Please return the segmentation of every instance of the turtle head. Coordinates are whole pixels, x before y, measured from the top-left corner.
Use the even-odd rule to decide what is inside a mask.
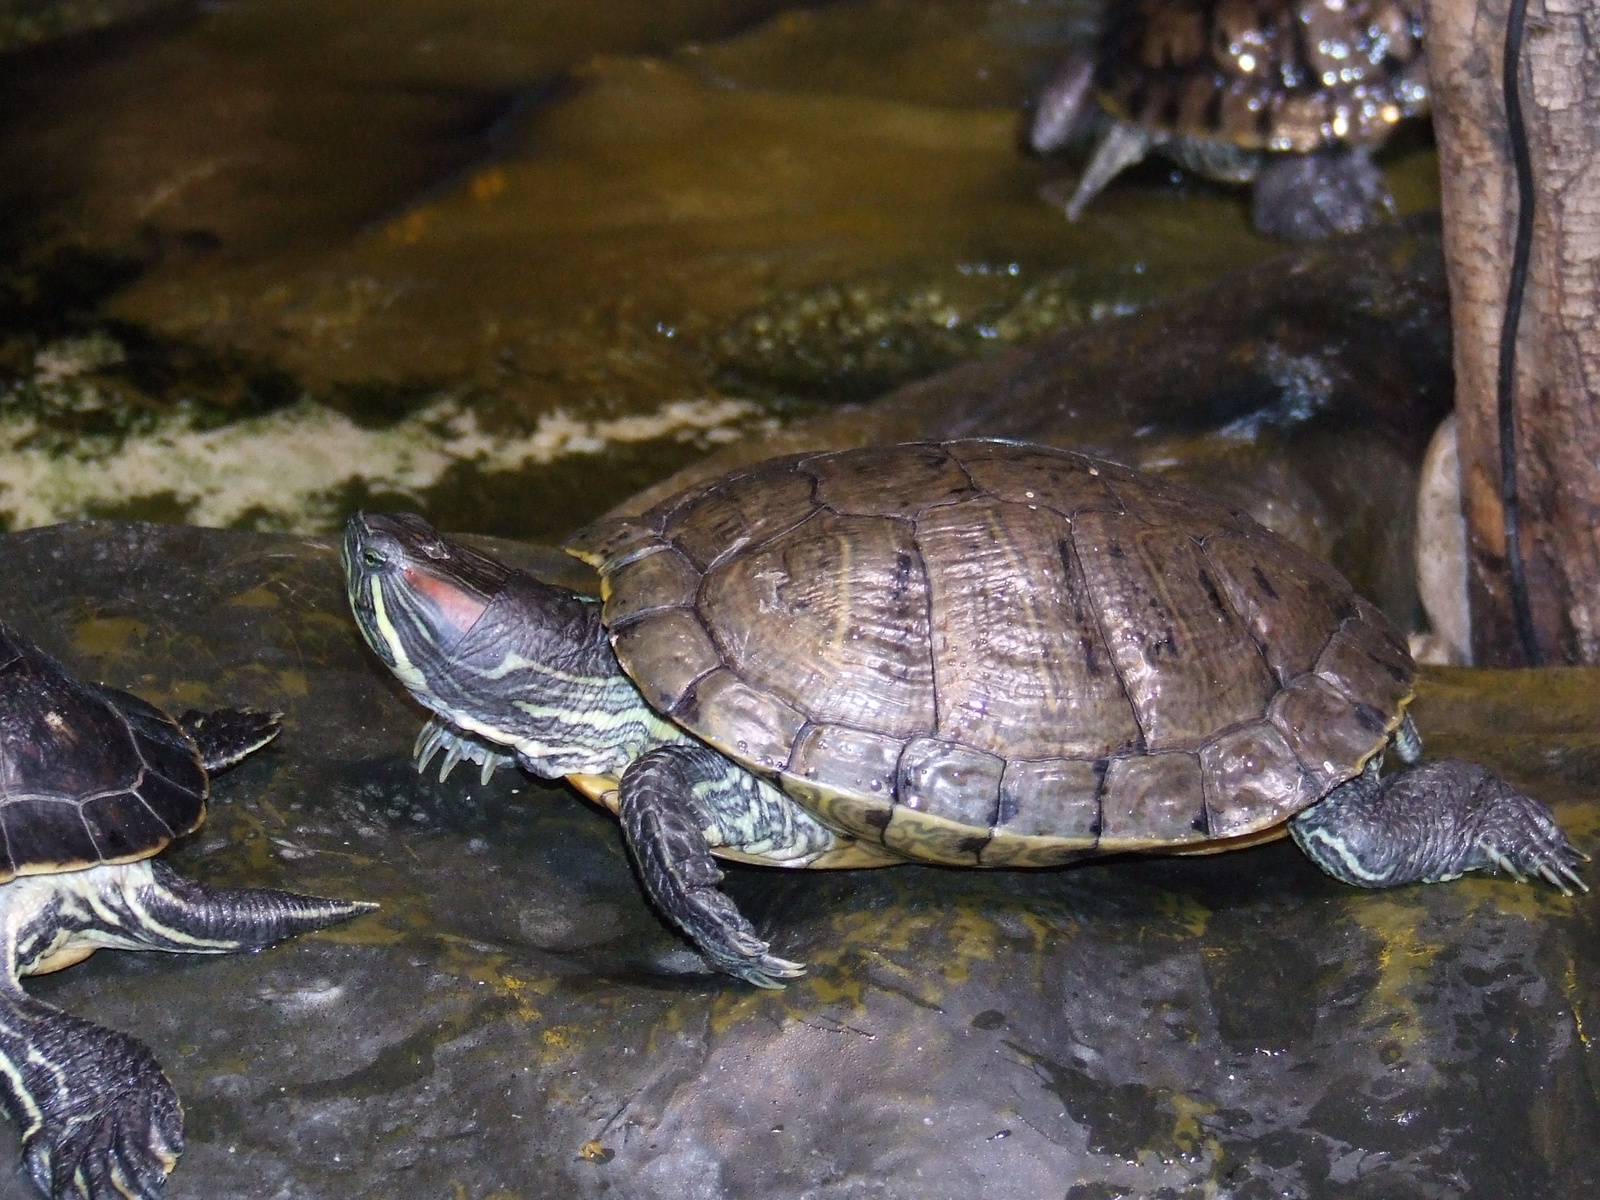
[[[361,633],[372,649],[414,694],[434,693],[433,680],[466,634],[478,623],[494,598],[503,590],[513,573],[492,558],[441,537],[427,522],[413,514],[381,514],[358,512],[348,520],[342,552],[349,602]]]
[[[419,701],[457,726],[499,743],[516,744],[530,709],[568,703],[567,692],[621,676],[601,622],[598,605],[565,588],[552,586],[442,535],[417,515],[357,512],[347,523],[342,553],[349,603],[366,643]]]

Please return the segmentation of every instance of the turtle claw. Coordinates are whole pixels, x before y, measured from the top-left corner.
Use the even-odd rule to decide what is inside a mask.
[[[758,959],[741,970],[732,971],[740,978],[756,986],[772,990],[783,990],[786,986],[785,980],[801,977],[806,973],[805,965],[763,953]]]
[[[464,760],[478,764],[480,771],[480,783],[487,786],[498,767],[514,760],[508,755],[502,754],[477,739],[459,732],[436,717],[427,722],[419,733],[413,748],[413,758],[418,774],[425,773],[431,760],[443,750],[445,755],[438,776],[440,782],[445,782],[457,764]]]
[[[1485,790],[1491,797],[1476,843],[1487,864],[1521,882],[1540,877],[1566,896],[1590,890],[1575,868],[1590,857],[1571,844],[1546,806],[1491,775]]]

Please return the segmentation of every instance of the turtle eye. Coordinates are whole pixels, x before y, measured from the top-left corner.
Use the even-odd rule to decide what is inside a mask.
[[[378,568],[387,564],[387,558],[379,550],[368,548],[362,552],[362,558],[364,565],[370,568]]]

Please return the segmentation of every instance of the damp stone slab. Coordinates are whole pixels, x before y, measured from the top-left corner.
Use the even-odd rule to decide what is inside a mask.
[[[643,904],[612,821],[571,792],[503,770],[486,786],[464,769],[445,782],[415,774],[408,755],[421,717],[362,647],[348,617],[332,540],[167,526],[89,522],[0,535],[0,613],[78,671],[175,707],[241,702],[284,712],[282,739],[219,781],[208,824],[173,853],[183,870],[209,882],[267,884],[380,901],[381,912],[255,955],[200,960],[109,952],[27,986],[37,996],[149,1043],[185,1101],[189,1146],[168,1189],[173,1200],[602,1197],[1012,1198],[1566,1198],[1595,1194],[1599,1175],[1600,899],[1489,878],[1375,894],[1343,888],[1283,843],[1208,858],[1128,860],[1029,873],[900,868],[824,874],[729,866],[729,889],[779,953],[807,961],[811,973],[779,993],[707,973]],[[1600,847],[1600,672],[1425,672],[1417,716],[1437,748],[1478,755],[1553,805],[1579,846]],[[554,552],[498,545],[532,568],[574,584],[585,577]],[[0,1165],[0,1200],[31,1196],[22,1175]],[[14,1135],[0,1135],[0,1163],[15,1155]]]

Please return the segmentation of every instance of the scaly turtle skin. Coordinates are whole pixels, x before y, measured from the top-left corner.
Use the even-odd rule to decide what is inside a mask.
[[[102,947],[217,953],[262,946],[334,923],[374,906],[262,889],[213,889],[191,881],[150,857],[203,821],[211,773],[233,765],[277,736],[280,724],[268,715],[246,710],[187,713],[176,719],[128,693],[79,681],[14,630],[0,623],[0,963],[0,1100],[21,1132],[26,1171],[41,1191],[53,1197],[158,1199],[183,1147],[182,1114],[175,1091],[148,1048],[126,1035],[88,1023],[26,995],[18,978],[70,966]]]
[[[1261,233],[1297,240],[1360,231],[1392,212],[1393,203],[1370,156],[1402,119],[1427,113],[1428,98],[1420,0],[1121,0],[1113,6],[1096,56],[1072,56],[1041,91],[1029,140],[1041,154],[1061,147],[1085,124],[1094,102],[1110,120],[1079,186],[1063,206],[1072,220],[1118,172],[1155,150],[1190,170],[1221,182],[1254,183],[1253,217]]]
[[[718,968],[765,986],[801,971],[773,956],[723,893],[713,856],[802,868],[918,861],[979,867],[1040,866],[1124,851],[1212,852],[1290,833],[1323,869],[1358,886],[1387,886],[1497,868],[1579,888],[1575,852],[1544,807],[1471,764],[1442,760],[1379,778],[1383,750],[1415,764],[1422,747],[1407,715],[1415,670],[1400,635],[1331,568],[1248,519],[1187,490],[1072,453],[1011,443],[964,440],[769,460],[677,496],[638,518],[603,522],[575,536],[568,548],[601,569],[604,605],[538,581],[438,535],[417,516],[354,515],[343,549],[352,609],[369,645],[434,716],[418,739],[419,770],[438,750],[491,771],[508,758],[543,778],[566,776],[617,814],[649,899]]]

